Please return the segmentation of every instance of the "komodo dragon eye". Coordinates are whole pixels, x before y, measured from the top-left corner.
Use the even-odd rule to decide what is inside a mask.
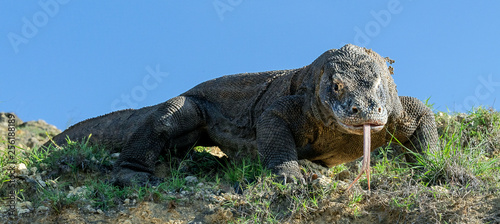
[[[337,94],[343,87],[341,83],[340,83],[334,82],[333,85],[333,89]]]

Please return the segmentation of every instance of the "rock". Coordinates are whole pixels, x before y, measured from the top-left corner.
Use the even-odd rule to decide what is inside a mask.
[[[31,212],[33,209],[32,203],[30,201],[27,201],[23,202],[18,202],[16,205],[16,207],[18,215],[20,215]]]
[[[139,197],[138,193],[135,192],[131,194],[130,197],[132,199],[137,199]]]
[[[29,201],[25,201],[23,202],[18,202],[17,204],[17,208],[23,208],[32,209],[33,207],[31,202]]]
[[[35,179],[38,184],[42,187],[46,187],[46,184],[42,179],[40,175],[41,174],[37,174],[34,179]]]
[[[97,209],[96,211],[97,213],[102,215],[103,214],[105,213],[100,209]]]
[[[48,207],[44,206],[40,206],[35,210],[38,212],[46,212],[50,209]]]
[[[208,223],[227,223],[233,220],[233,216],[232,212],[228,209],[220,208],[222,209],[216,209],[214,213],[209,215],[207,215],[204,217],[204,221]]]
[[[188,183],[193,183],[193,184],[198,182],[198,181],[197,177],[193,176],[187,176],[186,178],[185,176],[185,181]]]
[[[223,194],[222,197],[223,198],[226,200],[231,200],[232,199],[230,194]]]
[[[41,144],[39,140],[33,137],[29,138],[26,144],[27,147],[30,148],[34,148],[40,146]]]
[[[67,198],[70,198],[74,196],[79,197],[83,197],[89,193],[89,191],[86,186],[79,187],[75,188],[71,186],[70,187],[70,191],[67,196]]]
[[[17,176],[26,175],[28,175],[29,172],[25,164],[23,163],[18,163],[16,167],[16,171],[15,171]]]
[[[351,175],[351,174],[348,170],[345,170],[341,171],[338,175],[337,173],[337,178],[340,180],[344,180],[342,181],[349,179]]]
[[[8,126],[8,121],[12,118],[8,118],[8,114],[13,114],[15,116],[16,124],[17,125],[19,125],[23,123],[23,122],[16,114],[12,113],[10,113],[0,112],[0,124],[5,124],[5,126]]]
[[[318,178],[312,181],[312,186],[316,189],[320,189],[327,188],[332,182],[331,178],[327,178],[326,176],[322,175],[318,175]]]
[[[20,148],[26,149],[30,149],[35,148],[41,145],[48,140],[48,136],[54,136],[62,132],[54,126],[49,124],[42,120],[36,121],[32,121],[24,122],[16,116],[15,120],[16,122],[16,145]],[[6,127],[8,127],[10,118],[7,117],[7,113],[0,113],[0,141],[4,140],[7,135],[7,131]],[[0,144],[0,150],[5,150],[4,144]]]
[[[456,116],[456,120],[459,122],[463,122],[467,117],[467,114],[463,113],[458,113]]]
[[[433,186],[431,187],[434,191],[435,192],[442,195],[447,195],[451,192],[449,190],[441,186]]]
[[[123,220],[123,224],[132,224],[132,221],[128,219],[124,221]]]
[[[201,182],[196,185],[196,186],[200,188],[200,187],[204,186],[204,183]]]
[[[120,153],[114,153],[110,155],[111,158],[116,159],[120,156]]]
[[[128,198],[127,197],[124,201],[124,204],[127,205],[130,203],[130,199]]]
[[[95,209],[90,206],[92,205],[88,205],[83,208],[83,209],[85,212],[92,213],[96,213],[96,210]]]
[[[337,185],[338,189],[344,190],[348,190],[347,189],[349,185],[349,183],[342,181],[338,181]]]
[[[20,129],[35,130],[31,132],[37,133],[38,134],[33,137],[36,137],[44,139],[48,137],[49,136],[54,136],[62,132],[53,125],[48,124],[43,120],[39,120],[37,121],[29,121],[25,122],[20,125],[19,126]]]
[[[19,209],[18,207],[17,211],[19,216],[25,214],[25,213],[29,213],[31,211],[28,209]]]

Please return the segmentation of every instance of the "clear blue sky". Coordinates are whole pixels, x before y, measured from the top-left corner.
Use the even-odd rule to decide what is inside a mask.
[[[463,112],[481,104],[500,109],[500,1],[472,1],[460,4],[456,2],[396,0],[376,1],[309,1],[257,1],[235,0],[183,1],[88,1],[51,0],[29,1],[0,0],[0,111],[16,112],[24,121],[42,119],[63,129],[79,121],[128,107],[138,108],[163,102],[185,91],[199,83],[222,75],[301,67],[310,63],[324,51],[351,43],[370,48],[382,55],[396,60],[394,76],[400,95],[409,95],[424,100],[430,97],[437,110]]]

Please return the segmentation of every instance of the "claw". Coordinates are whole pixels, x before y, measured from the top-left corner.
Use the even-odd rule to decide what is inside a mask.
[[[363,127],[363,162],[361,171],[359,174],[355,179],[349,186],[347,189],[348,192],[352,186],[356,183],[364,172],[366,172],[367,179],[368,185],[368,190],[370,190],[370,162],[371,142],[371,137],[370,128],[371,130],[370,124],[364,124]]]

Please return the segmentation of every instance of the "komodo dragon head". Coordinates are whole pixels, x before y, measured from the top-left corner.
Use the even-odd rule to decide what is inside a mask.
[[[328,50],[312,63],[312,67],[315,78],[315,88],[313,108],[316,117],[323,121],[326,125],[346,133],[359,135],[363,135],[363,125],[370,125],[372,132],[377,132],[383,129],[388,120],[388,118],[395,110],[400,102],[397,95],[396,87],[386,64],[386,60],[376,53],[368,49],[348,44],[337,50]]]

